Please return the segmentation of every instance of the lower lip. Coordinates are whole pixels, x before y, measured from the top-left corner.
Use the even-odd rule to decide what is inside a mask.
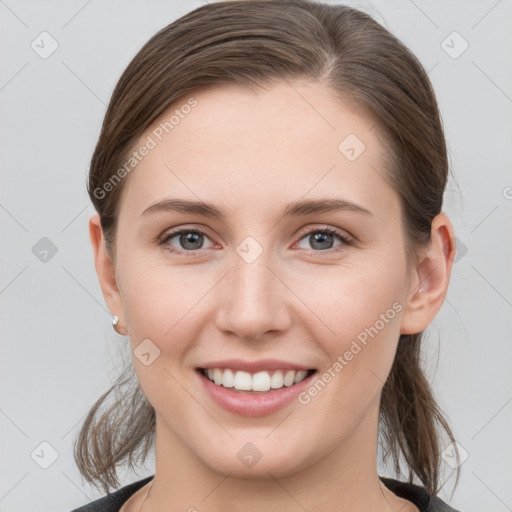
[[[269,415],[283,408],[290,403],[306,388],[310,385],[311,379],[315,376],[317,372],[313,373],[297,384],[260,394],[246,394],[242,392],[231,391],[234,388],[226,388],[223,386],[217,385],[211,381],[198,370],[197,372],[202,383],[212,400],[219,406],[232,413],[247,417],[260,417]]]

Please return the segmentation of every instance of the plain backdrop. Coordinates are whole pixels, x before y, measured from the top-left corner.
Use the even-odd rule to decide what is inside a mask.
[[[203,3],[199,1],[142,0],[132,1],[108,0],[28,1],[0,0],[0,46],[1,162],[0,217],[2,230],[0,292],[1,309],[0,512],[67,512],[102,495],[83,483],[72,457],[72,445],[86,411],[116,377],[126,343],[112,331],[93,265],[87,225],[92,209],[85,189],[88,164],[98,136],[106,106],[118,78],[138,49],[159,29]],[[379,2],[345,2],[368,12],[394,33],[418,56],[433,82],[444,121],[453,175],[445,196],[444,210],[454,223],[459,248],[447,299],[430,331],[424,357],[434,389],[463,450],[462,478],[450,504],[464,512],[512,511],[512,435],[511,261],[512,157],[512,1],[388,0]],[[153,474],[152,459],[139,473],[121,472],[123,485]],[[440,496],[449,500],[450,481]]]

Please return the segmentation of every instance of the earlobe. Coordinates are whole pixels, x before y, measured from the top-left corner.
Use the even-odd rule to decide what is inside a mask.
[[[92,215],[89,221],[89,232],[94,258],[95,267],[106,304],[113,316],[118,316],[120,324],[124,325],[122,303],[115,275],[115,267],[111,257],[107,252],[99,215],[97,213]]]
[[[433,220],[431,226],[431,239],[429,245],[419,253],[417,263],[411,276],[410,287],[405,302],[405,309],[402,319],[401,334],[414,334],[425,330],[432,321],[441,307],[447,292],[452,267],[455,256],[455,240],[453,228],[446,214],[440,213]]]

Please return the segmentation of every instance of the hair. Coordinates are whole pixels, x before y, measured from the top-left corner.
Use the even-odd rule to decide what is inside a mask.
[[[161,29],[143,46],[124,71],[113,92],[90,164],[88,191],[92,202],[101,219],[106,248],[115,259],[115,231],[122,193],[128,177],[111,185],[115,170],[121,168],[143,133],[177,101],[207,87],[234,85],[259,91],[281,80],[305,80],[327,84],[332,93],[376,122],[389,154],[389,169],[387,174],[400,198],[407,253],[413,261],[417,249],[429,243],[432,219],[441,211],[449,167],[441,118],[431,83],[422,65],[409,49],[368,14],[344,5],[329,5],[309,0],[235,0],[208,4],[194,10]],[[394,470],[400,475],[404,460],[409,472],[409,483],[418,478],[431,495],[440,490],[441,458],[443,434],[453,443],[454,437],[421,367],[421,334],[401,335],[391,370],[381,393],[379,431],[385,460],[392,459]],[[144,462],[155,435],[155,412],[137,382],[123,392],[135,375],[130,364],[107,392],[100,397],[86,416],[74,446],[74,457],[82,476],[97,487],[99,482],[105,491],[119,486],[116,467],[127,462],[133,467],[137,453]],[[100,411],[112,394],[117,397],[109,408]]]

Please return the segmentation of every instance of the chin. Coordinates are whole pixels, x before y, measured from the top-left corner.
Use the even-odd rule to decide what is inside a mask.
[[[280,478],[288,476],[298,472],[311,465],[304,459],[303,446],[298,446],[296,450],[289,451],[285,450],[278,452],[274,449],[270,455],[258,450],[248,442],[241,445],[241,448],[237,448],[224,452],[209,453],[207,459],[203,459],[204,464],[214,471],[228,475],[232,478],[237,478],[245,480],[266,480],[273,477]],[[297,453],[301,453],[301,457],[297,457]]]

